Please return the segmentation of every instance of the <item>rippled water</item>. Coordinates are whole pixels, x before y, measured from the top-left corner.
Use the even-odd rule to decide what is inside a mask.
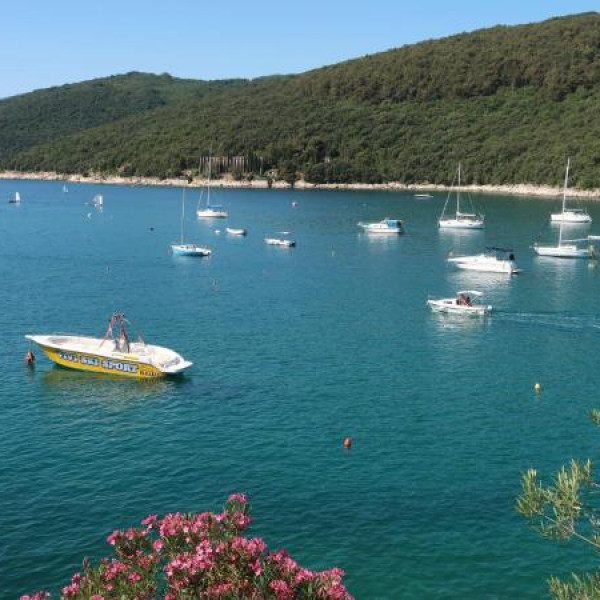
[[[349,588],[358,598],[538,598],[546,593],[545,577],[591,567],[595,558],[576,543],[559,545],[540,539],[513,510],[521,472],[532,465],[548,474],[572,457],[593,457],[599,437],[586,414],[600,402],[597,396],[600,270],[595,263],[534,258],[529,247],[540,233],[550,240],[555,234],[546,223],[553,201],[479,196],[489,223],[485,232],[438,232],[435,221],[445,197],[422,200],[403,193],[218,191],[214,194],[230,210],[229,226],[249,228],[247,239],[214,234],[222,223],[187,221],[187,240],[211,245],[213,257],[199,260],[171,257],[168,244],[179,237],[180,190],[73,184],[65,195],[59,183],[1,181],[0,186],[0,315],[2,383],[0,389],[0,598],[11,598],[39,588],[59,590],[86,555],[97,559],[109,551],[104,538],[114,527],[130,525],[152,512],[217,510],[231,491],[248,492],[256,521],[252,531],[315,570],[336,565],[346,569]],[[57,369],[39,353],[34,373],[24,367],[25,334],[63,331],[101,335],[113,310],[124,310],[147,340],[176,349],[196,364],[182,379],[141,383]],[[445,263],[447,252],[475,252],[489,244],[512,244],[524,273],[511,279],[458,272]],[[464,287],[483,290],[496,311],[491,318],[466,320],[431,314],[425,305],[428,296],[444,296]],[[407,235],[381,240],[359,233],[355,223],[386,216],[406,219]],[[283,230],[291,230],[299,245],[292,250],[264,246],[263,236]],[[106,197],[103,213],[86,204],[99,191]],[[18,189],[24,199],[21,206],[8,205],[5,198]],[[600,227],[600,206],[590,205],[589,210]],[[345,435],[355,439],[350,452],[341,447]],[[534,382],[543,384],[540,396],[532,392]],[[198,195],[190,193],[189,214]]]

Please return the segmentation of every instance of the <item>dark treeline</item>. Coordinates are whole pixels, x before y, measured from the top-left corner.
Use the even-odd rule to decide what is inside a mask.
[[[575,183],[582,188],[600,187],[600,14],[591,13],[515,27],[498,27],[401,48],[297,75],[245,80],[202,82],[136,73],[40,91],[0,101],[0,166],[25,171],[51,170],[63,173],[97,173],[169,177],[197,171],[201,155],[243,157],[244,161],[230,161],[236,178],[264,173],[293,182],[300,177],[313,182],[383,182],[387,181],[449,183],[460,159],[468,183],[560,183],[567,154],[572,157]]]

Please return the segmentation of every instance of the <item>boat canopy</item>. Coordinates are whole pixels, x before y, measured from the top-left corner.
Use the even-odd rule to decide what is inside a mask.
[[[463,290],[457,292],[457,296],[464,295],[470,295],[474,296],[479,297],[483,296],[483,293],[479,291],[471,290]]]
[[[502,247],[490,246],[486,246],[485,250],[492,252],[511,253],[514,251],[513,248]]]

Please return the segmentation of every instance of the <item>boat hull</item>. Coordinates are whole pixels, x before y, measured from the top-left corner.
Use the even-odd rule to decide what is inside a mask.
[[[225,211],[216,210],[212,210],[208,209],[209,210],[197,210],[197,218],[202,219],[210,219],[219,218],[223,219],[228,217],[228,213]]]
[[[452,258],[448,259],[448,262],[455,264],[457,268],[474,271],[513,275],[521,272],[514,261],[508,260],[500,260],[486,257],[485,254],[481,256],[461,257]]]
[[[265,238],[264,242],[268,245],[273,246],[286,247],[288,248],[295,247],[296,243],[294,240],[290,240],[273,238]]]
[[[446,220],[440,220],[438,223],[440,229],[466,229],[471,230],[484,229],[484,222],[477,220],[470,221],[466,220],[448,219]]]
[[[174,255],[180,256],[201,257],[205,257],[210,256],[211,250],[209,249],[191,245],[172,245],[171,248]]]
[[[566,224],[588,224],[592,222],[592,218],[588,214],[584,213],[575,214],[561,213],[551,214],[551,222],[559,224],[561,223]]]
[[[484,316],[492,312],[492,307],[488,305],[482,305],[470,306],[460,305],[456,303],[455,299],[442,299],[440,300],[428,300],[427,304],[433,311],[466,316]]]
[[[561,246],[557,247],[543,246],[534,246],[533,248],[537,255],[542,256],[561,258],[584,259],[590,259],[594,258],[594,254],[590,249],[578,248],[574,246]]]
[[[156,347],[151,347],[162,351],[167,350],[174,358],[162,368],[157,366],[135,353],[103,353],[85,350],[73,347],[63,346],[51,343],[52,336],[40,336],[28,335],[27,338],[37,344],[51,361],[60,366],[70,369],[124,377],[136,379],[155,379],[181,373],[193,363],[184,360],[178,355],[172,351]],[[103,343],[102,341],[90,337],[91,341]],[[100,345],[95,345],[97,350]]]

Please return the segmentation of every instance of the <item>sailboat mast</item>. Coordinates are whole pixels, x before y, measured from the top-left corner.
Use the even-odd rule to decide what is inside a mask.
[[[566,203],[566,199],[568,179],[569,174],[570,162],[570,157],[568,157],[568,160],[565,175],[563,190],[563,200],[562,209],[563,217],[565,211]],[[563,224],[564,218],[560,221],[559,232],[559,240],[558,245],[561,246],[562,238],[562,234]]]
[[[181,227],[181,243],[183,246],[184,234],[184,230],[185,208],[185,187],[183,187],[182,190],[182,206]]]
[[[458,178],[457,199],[457,207],[456,216],[458,219],[458,217],[460,213],[460,196],[461,176],[461,164],[459,161],[458,170]]]
[[[212,147],[209,156],[209,170],[208,175],[207,196],[207,207],[211,206],[210,205],[210,186],[211,178],[212,158]]]

